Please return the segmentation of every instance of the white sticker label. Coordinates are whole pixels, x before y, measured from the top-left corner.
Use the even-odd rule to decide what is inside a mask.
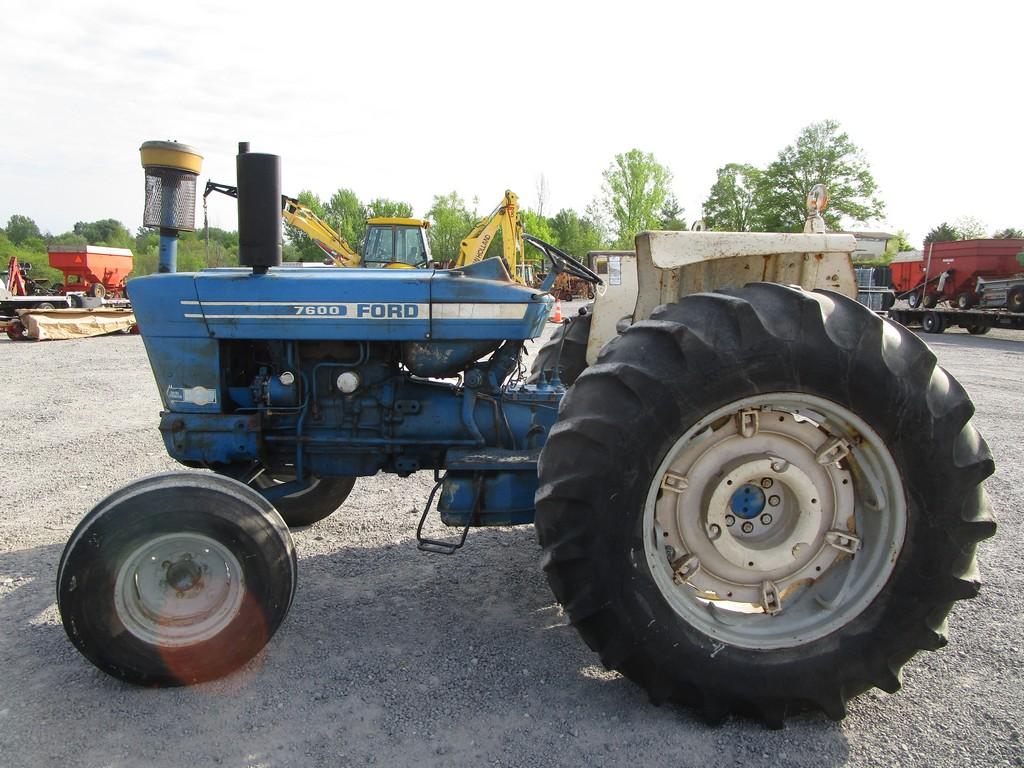
[[[206,406],[217,402],[217,393],[215,389],[211,389],[201,386],[197,386],[189,388],[173,387],[168,387],[166,393],[168,403],[180,403],[184,402],[200,406]]]
[[[621,285],[622,281],[621,268],[621,257],[617,256],[608,256],[608,283],[613,286]]]

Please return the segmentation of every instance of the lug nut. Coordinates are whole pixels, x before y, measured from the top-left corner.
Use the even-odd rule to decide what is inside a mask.
[[[771,495],[768,499],[768,504],[771,506],[778,506],[781,500],[778,495]]]
[[[731,515],[726,515],[725,519],[726,525],[730,527],[734,525],[735,521],[735,517],[734,516],[730,514]]]
[[[670,544],[665,547],[665,553],[667,558],[670,562],[674,560],[676,555],[675,550]]]
[[[712,540],[719,538],[721,534],[721,527],[717,524],[712,524],[709,528],[709,535]]]
[[[772,516],[769,514],[763,514],[760,519],[763,525],[770,525],[773,520]]]
[[[766,477],[761,480],[761,486],[766,489],[773,487],[773,479]]]
[[[753,531],[753,524],[748,521],[742,524],[742,531],[748,534]]]

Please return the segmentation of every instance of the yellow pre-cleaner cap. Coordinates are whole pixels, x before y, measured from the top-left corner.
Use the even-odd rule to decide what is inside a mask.
[[[193,148],[183,144],[171,141],[147,141],[140,146],[141,161],[143,168],[161,167],[174,169],[198,175],[201,170],[203,157]]]

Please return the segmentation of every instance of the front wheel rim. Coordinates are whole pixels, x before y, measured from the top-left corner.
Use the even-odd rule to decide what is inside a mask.
[[[212,639],[226,628],[241,610],[245,589],[243,573],[238,559],[222,544],[204,535],[193,533],[173,533],[154,538],[137,547],[123,562],[116,576],[114,600],[116,614],[126,629],[137,638],[149,644],[164,647],[178,647],[192,645]]]
[[[725,644],[756,650],[800,646],[829,634],[848,624],[869,605],[887,583],[903,545],[907,524],[906,501],[898,468],[882,438],[859,417],[834,401],[799,393],[777,393],[746,398],[718,409],[687,430],[669,450],[653,478],[646,501],[643,524],[645,555],[655,583],[671,608],[690,625]]]

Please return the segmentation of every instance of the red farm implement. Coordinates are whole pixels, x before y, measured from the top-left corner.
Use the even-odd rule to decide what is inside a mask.
[[[125,281],[133,268],[133,259],[131,251],[127,249],[97,246],[59,245],[48,247],[48,253],[50,266],[61,271],[64,276],[64,280],[62,293],[83,292],[96,297],[123,297]]]
[[[933,307],[940,302],[947,301],[961,309],[968,309],[979,303],[978,278],[993,279],[1008,278],[1023,272],[1024,239],[984,239],[935,243],[926,247],[922,259],[905,261],[895,260],[891,265],[893,287],[898,297],[906,296],[912,307],[918,306]]]

